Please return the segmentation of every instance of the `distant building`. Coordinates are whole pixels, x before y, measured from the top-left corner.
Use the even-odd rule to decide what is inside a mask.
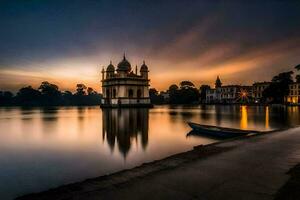
[[[124,54],[123,60],[118,64],[116,71],[114,65],[110,62],[106,69],[107,70],[102,69],[102,84],[103,98],[101,103],[101,107],[147,107],[151,106],[149,95],[149,89],[148,68],[144,61],[140,69],[140,74],[137,73],[137,65],[134,73],[131,68],[131,66]]]
[[[293,83],[289,85],[289,94],[285,99],[286,103],[298,105],[300,104],[300,83]]]
[[[221,79],[220,81],[219,75],[216,80],[215,88],[213,89],[207,89],[206,94],[206,103],[237,103],[243,101],[247,101],[247,102],[251,101],[248,98],[251,93],[251,86],[232,85],[228,85],[222,86]]]
[[[217,94],[216,89],[210,88],[212,89],[207,89],[206,92],[206,103],[215,103],[217,100]]]
[[[228,86],[223,86],[217,89],[218,90],[220,90],[219,95],[219,101],[223,103],[233,103],[237,101],[238,99],[239,94],[241,86],[239,85],[226,85]]]
[[[270,84],[270,82],[257,82],[253,84],[252,87],[252,98],[253,98],[255,102],[260,102],[263,96],[263,92]]]

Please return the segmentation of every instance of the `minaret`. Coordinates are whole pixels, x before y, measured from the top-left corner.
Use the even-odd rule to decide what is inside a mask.
[[[102,71],[101,69],[102,76],[102,80],[104,80],[105,74],[104,66],[102,66]]]
[[[135,73],[137,76],[137,66],[136,64]]]
[[[141,67],[140,72],[141,76],[145,79],[148,79],[148,71],[149,73],[147,65],[146,66],[145,61],[143,61],[143,63]]]

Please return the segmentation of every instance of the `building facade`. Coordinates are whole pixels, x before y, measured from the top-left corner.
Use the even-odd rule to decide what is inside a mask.
[[[289,104],[300,105],[300,83],[293,83],[289,85],[289,95],[286,97],[285,102]]]
[[[206,90],[206,103],[236,103],[245,102],[249,102],[252,100],[248,97],[251,97],[252,89],[252,87],[250,86],[232,85],[228,85],[222,86],[222,84],[219,77],[217,77],[215,88]]]
[[[101,107],[152,107],[150,100],[149,95],[149,87],[148,68],[144,61],[140,69],[140,74],[138,74],[136,65],[135,72],[132,72],[131,65],[124,55],[123,60],[117,65],[117,69],[115,69],[114,65],[110,62],[106,69],[102,69],[102,86],[103,98],[101,103]]]
[[[236,101],[238,98],[239,93],[240,89],[240,86],[238,85],[226,85],[228,86],[223,86],[217,89],[221,91],[219,93],[219,101],[226,103],[232,103],[236,102]]]
[[[252,97],[256,103],[260,102],[263,96],[263,92],[270,84],[270,82],[257,82],[253,84],[252,87]]]

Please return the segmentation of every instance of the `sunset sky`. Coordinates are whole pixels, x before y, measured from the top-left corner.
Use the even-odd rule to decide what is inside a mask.
[[[292,70],[294,66],[300,63],[300,1],[275,0],[223,1],[154,1],[106,1],[84,0],[80,1],[44,0],[0,1],[0,90],[10,90],[14,91],[23,86],[31,85],[35,87],[45,80],[59,85],[61,90],[74,90],[77,83],[84,83],[100,92],[101,66],[107,66],[111,59],[114,65],[121,61],[124,51],[132,66],[141,65],[144,59],[150,70],[151,87],[161,90],[167,89],[169,85],[185,80],[192,80],[198,88],[202,84],[212,84],[218,74],[224,84],[251,84],[256,81],[270,80],[277,72]]]

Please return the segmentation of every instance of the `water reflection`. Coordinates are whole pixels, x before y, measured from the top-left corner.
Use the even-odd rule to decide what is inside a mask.
[[[130,149],[132,142],[136,142],[139,146],[140,143],[144,151],[147,146],[148,142],[148,134],[149,114],[149,110],[145,108],[136,109],[130,108],[132,109],[103,109],[102,113],[103,127],[102,136],[103,134],[103,140],[106,140],[110,147],[113,152],[116,142],[119,150],[125,158]]]
[[[270,107],[266,106],[265,111],[265,127],[266,129],[270,129],[269,122],[269,108]]]
[[[92,107],[68,107],[46,108],[21,108],[17,107],[7,108],[0,108],[0,157],[0,199],[12,199],[21,194],[41,191],[64,184],[81,181],[87,178],[98,176],[137,166],[143,163],[163,158],[173,154],[189,150],[200,144],[207,144],[217,141],[210,138],[202,137],[185,137],[191,129],[186,122],[191,121],[203,124],[216,125],[225,127],[253,129],[262,131],[281,128],[300,124],[300,107],[268,106],[253,106],[241,107],[237,105],[226,106],[220,105],[204,105],[200,106],[156,106],[152,109],[109,109],[101,110],[98,106]]]
[[[240,128],[243,129],[247,129],[248,127],[248,118],[247,107],[245,106],[241,106],[241,113]]]

